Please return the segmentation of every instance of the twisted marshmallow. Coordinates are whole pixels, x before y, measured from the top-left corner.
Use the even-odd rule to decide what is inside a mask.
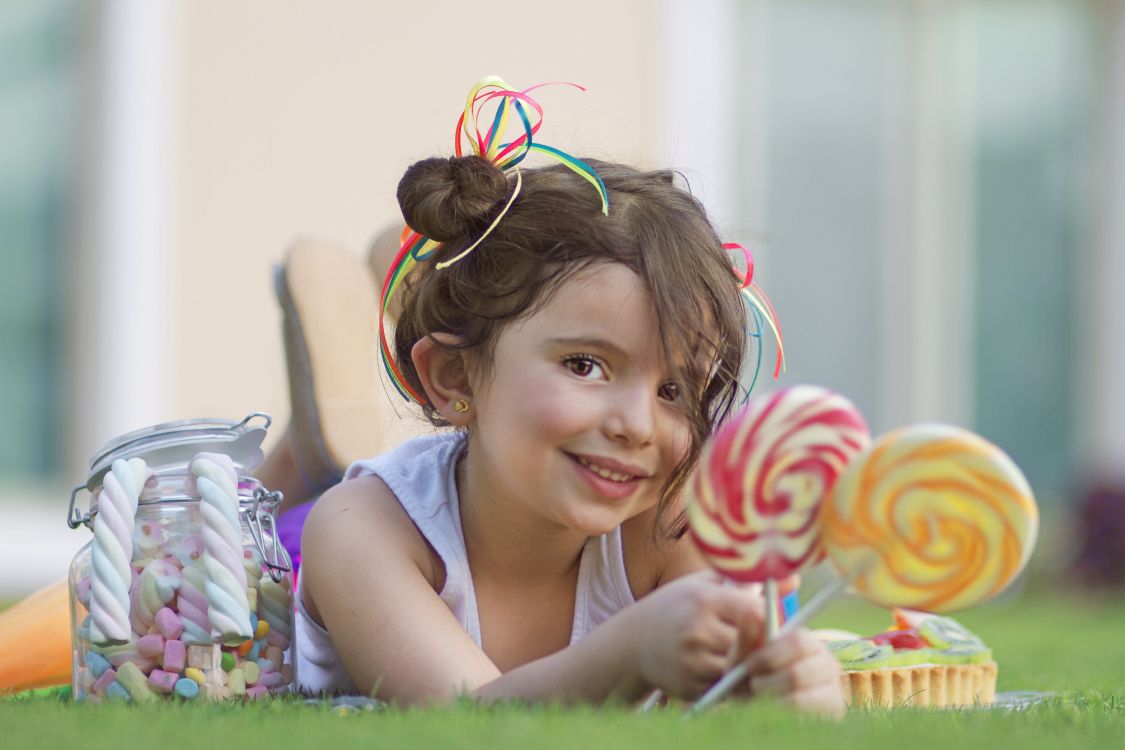
[[[181,583],[181,574],[179,569],[168,560],[156,559],[148,563],[138,577],[132,589],[130,621],[135,632],[143,635],[154,624],[156,612],[173,600]]]
[[[184,626],[184,631],[181,638],[186,644],[197,645],[211,645],[211,625],[208,613],[208,601],[205,593],[206,577],[200,569],[190,566],[183,569],[181,582],[176,603],[179,616]]]
[[[113,462],[111,469],[105,476],[98,498],[98,511],[94,521],[94,538],[91,555],[92,575],[90,602],[90,638],[93,643],[102,645],[128,642],[131,636],[129,612],[130,608],[129,592],[131,581],[132,536],[137,503],[147,475],[147,467],[142,459],[134,458],[127,461],[120,459]]]
[[[259,579],[262,575],[263,562],[259,558],[259,556],[252,550],[248,549],[244,551],[243,562],[243,567],[248,579],[248,584],[249,588],[260,589]]]
[[[157,522],[150,520],[145,520],[135,524],[133,539],[134,548],[137,552],[137,557],[144,559],[156,559],[159,555],[167,537],[163,529]]]
[[[267,574],[260,579],[259,614],[269,624],[270,630],[267,639],[270,644],[284,649],[288,648],[291,634],[292,600],[291,595],[287,587],[272,580]]]
[[[845,397],[816,386],[796,386],[751,401],[744,410],[722,426],[704,448],[697,471],[689,484],[687,512],[692,538],[714,567],[725,576],[743,582],[779,579],[796,572],[820,558],[818,515],[822,501],[850,460],[870,443],[870,433],[859,411]]]
[[[941,425],[920,425],[887,434],[846,471],[822,509],[823,544],[834,563],[844,573],[858,573],[854,586],[869,600],[887,607],[897,606],[934,612],[954,611],[979,603],[1002,590],[1027,563],[1037,534],[1038,511],[1029,485],[1015,463],[997,447],[968,431]]]
[[[240,643],[252,638],[246,574],[243,565],[243,551],[238,513],[237,475],[232,461],[227,456],[201,453],[192,460],[191,470],[201,502],[200,507],[204,522],[203,536],[204,544],[203,565],[206,576],[205,590],[213,639],[228,644]]]

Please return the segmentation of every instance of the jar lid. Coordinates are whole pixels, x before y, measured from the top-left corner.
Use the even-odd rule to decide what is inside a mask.
[[[259,412],[253,412],[240,421],[216,419],[193,419],[168,422],[132,431],[111,440],[98,449],[91,460],[90,471],[85,487],[94,494],[100,486],[105,475],[116,460],[140,457],[153,469],[160,473],[186,471],[192,458],[200,452],[222,453],[230,457],[236,466],[249,473],[261,463],[264,457],[261,444],[272,421],[269,415]]]

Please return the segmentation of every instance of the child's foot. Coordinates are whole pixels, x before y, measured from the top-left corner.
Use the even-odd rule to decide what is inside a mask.
[[[283,316],[283,331],[290,388],[291,416],[289,438],[295,464],[311,496],[337,483],[350,462],[377,454],[418,430],[403,424],[382,384],[377,356],[377,292],[368,271],[360,261],[340,247],[322,241],[304,240],[294,243],[276,274],[276,289]]]

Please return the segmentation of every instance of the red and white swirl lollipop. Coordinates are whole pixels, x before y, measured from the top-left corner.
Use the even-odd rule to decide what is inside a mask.
[[[796,386],[750,401],[744,410],[723,425],[704,448],[698,469],[689,486],[687,513],[691,535],[700,550],[723,576],[739,582],[762,582],[784,578],[817,561],[822,553],[818,523],[820,506],[852,457],[869,447],[871,435],[861,414],[846,397],[816,386]]]
[[[816,386],[796,386],[750,401],[745,409],[722,426],[704,448],[698,469],[689,485],[687,509],[690,533],[699,549],[722,575],[739,582],[765,582],[766,595],[766,638],[773,638],[779,629],[776,580],[794,574],[822,557],[819,515],[821,506],[852,458],[870,446],[870,432],[861,414],[851,402],[837,393]],[[696,704],[696,711],[722,696],[745,675],[745,664],[736,666]]]

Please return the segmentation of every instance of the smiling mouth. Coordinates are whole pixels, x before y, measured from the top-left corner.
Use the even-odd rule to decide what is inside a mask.
[[[594,473],[603,478],[611,481],[624,483],[637,478],[635,475],[625,474],[610,470],[593,463],[581,456],[576,456],[577,459],[580,464]]]

